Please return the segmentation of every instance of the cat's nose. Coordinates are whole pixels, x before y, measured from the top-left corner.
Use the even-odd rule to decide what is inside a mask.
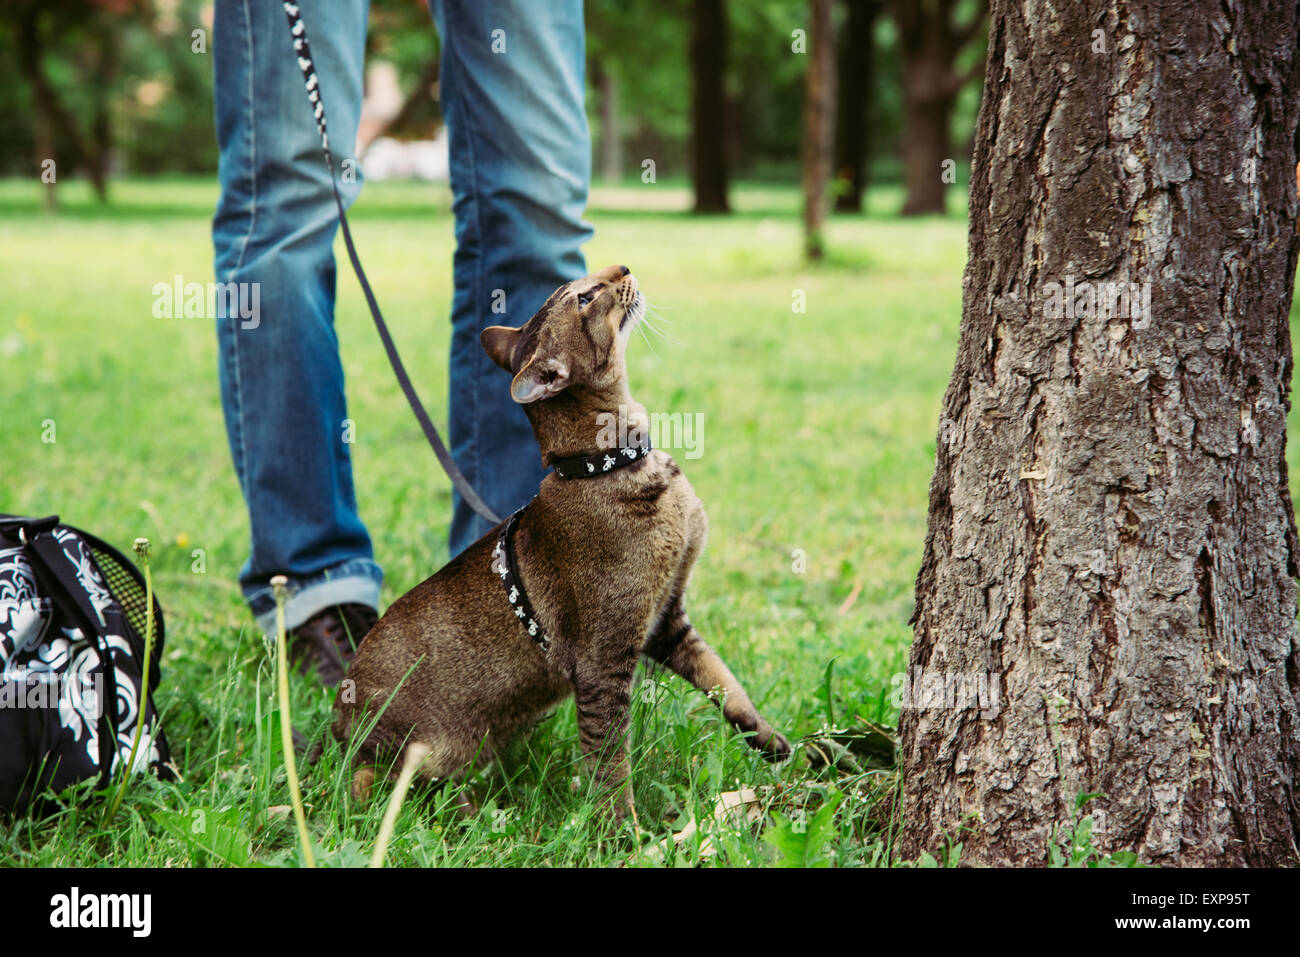
[[[597,274],[598,278],[611,283],[615,282],[629,275],[630,271],[628,267],[624,265],[612,265],[602,270]]]
[[[621,270],[621,275],[624,276],[628,275],[630,271],[626,265],[622,265],[619,267]]]

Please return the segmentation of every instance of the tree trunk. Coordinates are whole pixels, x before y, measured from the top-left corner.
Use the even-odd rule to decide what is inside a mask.
[[[692,70],[692,127],[693,179],[696,213],[728,213],[728,166],[723,132],[725,128],[725,99],[724,80],[727,40],[726,12],[722,0],[693,0],[690,51]]]
[[[32,93],[35,115],[35,144],[38,175],[44,160],[56,160],[57,137],[74,146],[82,158],[93,187],[100,201],[107,201],[107,168],[112,139],[107,91],[116,67],[116,37],[107,33],[100,36],[96,48],[96,71],[91,128],[88,135],[83,135],[71,108],[61,101],[55,85],[46,75],[44,61],[48,46],[47,37],[51,31],[58,37],[59,22],[43,29],[40,19],[43,9],[34,3],[22,8],[16,16],[20,70]],[[46,194],[46,208],[52,211],[56,206],[54,184],[49,184]],[[61,172],[56,164],[56,176]]]
[[[55,161],[55,130],[57,123],[52,93],[44,78],[41,65],[44,54],[44,47],[37,22],[38,12],[34,5],[23,10],[18,22],[18,45],[21,53],[18,59],[22,73],[32,93],[34,112],[33,122],[36,169],[38,177],[44,169],[45,161]],[[57,183],[58,167],[55,163],[55,181],[45,184],[44,197],[46,210],[53,213],[57,208]]]
[[[602,179],[611,183],[617,183],[622,175],[623,164],[620,132],[618,94],[618,85],[615,75],[605,68],[603,63],[598,60],[593,62],[593,77],[597,92],[600,123],[599,164]]]
[[[1083,813],[1094,817],[1093,843],[1099,852],[1131,851],[1158,865],[1296,865],[1300,734],[1296,532],[1284,456],[1292,363],[1288,318],[1297,259],[1295,145],[1300,89],[1296,4],[1275,0],[1186,0],[1176,8],[1153,0],[1088,0],[1047,8],[1028,0],[994,0],[972,182],[969,250],[957,360],[942,407],[925,551],[916,589],[915,633],[899,731],[903,774],[901,856],[941,852],[947,838],[963,842],[963,862],[1042,865]],[[1084,283],[1146,283],[1151,305],[1116,302],[1109,318],[1089,308]],[[1075,812],[1078,796],[1101,794]],[[1098,26],[1107,48],[1093,52]]]
[[[909,103],[906,109],[906,122],[903,139],[906,196],[901,215],[906,216],[945,213],[945,188],[950,184],[944,182],[945,161],[954,162],[950,142],[950,130],[952,103],[950,99]]]
[[[941,214],[945,212],[945,191],[948,184],[943,181],[944,163],[953,161],[950,139],[951,117],[956,93],[950,90],[949,81],[952,58],[938,37],[927,35],[924,48],[904,66],[905,126],[903,136],[903,152],[906,192],[902,215]]]
[[[875,21],[880,8],[880,0],[843,0],[847,13],[843,41],[840,46],[838,85],[838,112],[836,126],[836,174],[842,189],[837,193],[834,207],[837,212],[861,213],[863,207],[862,196],[868,184],[868,166],[870,150],[871,108],[875,53],[874,35]]]
[[[903,153],[907,194],[902,212],[903,216],[944,212],[944,197],[955,162],[950,143],[950,127],[955,98],[965,84],[979,74],[980,63],[960,75],[955,68],[959,54],[982,33],[987,5],[981,0],[963,24],[954,20],[958,0],[891,0],[891,13],[898,31],[898,43],[902,60],[904,114]]]
[[[118,66],[119,39],[108,30],[97,32],[96,45],[95,85],[90,133],[87,139],[89,150],[86,160],[88,173],[99,202],[104,203],[108,201],[108,179],[113,143],[110,94]]]
[[[834,138],[835,62],[831,15],[831,0],[810,0],[810,25],[805,84],[804,122],[802,149],[802,182],[804,206],[805,253],[811,259],[821,259],[824,254],[822,232],[827,212],[831,162]]]

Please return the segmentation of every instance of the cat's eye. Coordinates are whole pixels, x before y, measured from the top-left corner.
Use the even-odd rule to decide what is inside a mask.
[[[591,293],[581,293],[577,295],[577,300],[580,306],[585,306],[591,303],[594,297]]]

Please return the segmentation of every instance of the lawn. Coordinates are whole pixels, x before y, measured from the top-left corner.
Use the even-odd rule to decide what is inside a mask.
[[[907,222],[892,217],[902,198],[892,186],[872,191],[866,215],[835,218],[828,230],[829,262],[811,269],[799,259],[798,194],[793,188],[738,185],[732,217],[690,217],[680,183],[595,189],[589,214],[597,235],[586,251],[592,269],[617,261],[631,266],[671,339],[634,340],[629,361],[633,393],[650,411],[704,415],[700,456],[679,459],[709,513],[711,533],[690,593],[691,618],[732,667],[770,720],[793,739],[815,735],[824,724],[896,723],[890,680],[905,667],[914,576],[921,556],[938,408],[955,352],[966,236],[964,214]],[[213,322],[206,319],[154,319],[151,288],[158,282],[211,280],[209,221],[217,193],[208,181],[117,182],[111,207],[100,208],[77,183],[60,185],[61,211],[45,215],[34,184],[0,181],[0,422],[0,512],[58,514],[127,550],[136,536],[152,539],[154,580],[168,619],[159,699],[182,781],[135,781],[114,823],[102,825],[102,804],[70,802],[50,819],[0,821],[0,865],[297,864],[298,853],[279,748],[270,655],[241,603],[235,579],[246,550],[247,521],[229,458],[219,404]],[[812,770],[801,755],[781,768],[764,765],[720,721],[705,698],[675,678],[648,676],[636,698],[632,747],[641,836],[595,815],[580,766],[573,704],[564,705],[469,785],[483,813],[458,818],[449,793],[407,800],[388,857],[393,865],[752,864],[811,859],[844,865],[885,861],[890,835],[880,799],[894,786],[893,772]],[[445,561],[450,489],[394,382],[354,279],[342,262],[337,324],[356,435],[353,451],[359,501],[386,574],[385,603],[434,572]],[[355,209],[355,234],[377,295],[434,420],[444,424],[453,231],[445,187],[372,183]],[[301,768],[310,832],[322,864],[362,864],[374,844],[388,791],[367,807],[349,800],[339,749],[331,743],[317,765]],[[721,793],[749,787],[776,816],[764,826],[729,823],[668,848],[663,841],[694,817],[706,826]],[[293,687],[294,725],[316,734],[329,721],[332,693],[298,680]]]

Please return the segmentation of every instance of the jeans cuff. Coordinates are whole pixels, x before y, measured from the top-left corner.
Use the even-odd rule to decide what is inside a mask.
[[[302,624],[323,609],[339,604],[352,603],[362,604],[378,610],[382,570],[375,562],[358,558],[305,579],[289,578],[288,589],[289,596],[285,604],[285,631]],[[274,635],[276,630],[276,607],[273,590],[267,585],[246,592],[245,596],[259,626],[265,634]]]

